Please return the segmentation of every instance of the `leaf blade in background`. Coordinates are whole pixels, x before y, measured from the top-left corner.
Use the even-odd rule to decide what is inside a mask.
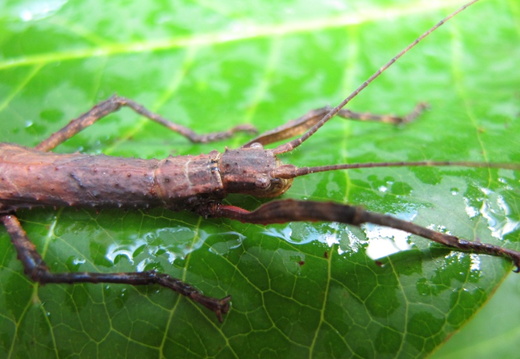
[[[1,355],[51,357],[76,356],[103,357],[134,356],[247,357],[296,357],[303,356],[420,357],[430,354],[475,313],[512,267],[502,259],[456,253],[432,246],[424,240],[368,226],[360,230],[334,224],[291,224],[262,227],[161,210],[123,212],[112,210],[90,211],[65,209],[24,211],[19,214],[29,235],[54,270],[126,271],[155,269],[180,277],[213,296],[233,295],[233,308],[222,325],[213,314],[167,290],[110,285],[38,286],[27,281],[6,234],[2,234],[0,263]],[[266,131],[311,109],[335,104],[414,38],[456,7],[450,2],[331,2],[309,7],[308,2],[278,3],[173,3],[159,0],[146,3],[53,1],[47,9],[23,0],[3,5],[0,63],[0,140],[32,146],[96,103],[115,93],[130,97],[171,119],[205,133],[249,122]],[[404,114],[420,101],[429,101],[431,110],[406,128],[335,120],[294,153],[282,156],[284,161],[307,166],[331,163],[428,159],[518,162],[517,90],[515,13],[507,1],[486,1],[472,7],[434,34],[352,102],[351,110]],[[518,176],[515,172],[450,168],[403,169],[399,168],[329,173],[299,179],[284,198],[346,201],[468,238],[515,247],[518,241]],[[195,145],[123,110],[59,146],[58,152],[79,151],[146,158],[205,153],[239,145],[248,139],[243,135],[222,143]],[[261,201],[232,195],[228,202],[254,209]],[[481,28],[483,21],[490,22],[485,33]]]

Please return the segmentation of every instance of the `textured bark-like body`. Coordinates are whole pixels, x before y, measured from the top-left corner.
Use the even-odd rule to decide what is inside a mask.
[[[219,201],[225,197],[227,193],[238,193],[249,194],[261,197],[275,197],[286,191],[292,183],[292,179],[273,178],[271,174],[280,164],[272,152],[259,146],[237,150],[227,150],[222,154],[214,150],[209,154],[169,157],[162,160],[113,157],[104,155],[68,154],[59,154],[44,152],[14,144],[0,143],[0,214],[13,212],[21,208],[30,208],[40,206],[73,207],[153,207],[160,206],[175,210],[191,210],[207,215],[208,204]]]
[[[170,157],[162,160],[152,159],[121,158],[102,155],[68,154],[57,154],[39,151],[17,145],[2,143],[0,147],[0,212],[9,212],[21,208],[29,208],[37,206],[119,207],[138,207],[163,206],[173,209],[191,209],[210,199],[219,199],[224,195],[219,171],[215,166],[215,159],[219,154],[214,152],[197,156],[186,156]]]

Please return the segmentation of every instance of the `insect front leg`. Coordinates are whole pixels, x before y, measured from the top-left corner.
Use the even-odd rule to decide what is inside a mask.
[[[185,137],[192,142],[199,143],[204,143],[216,141],[231,137],[234,133],[238,132],[257,133],[256,129],[252,126],[247,124],[236,126],[226,131],[204,134],[197,134],[192,130],[184,126],[172,122],[157,114],[152,112],[136,102],[132,100],[119,96],[113,96],[108,99],[97,104],[88,111],[72,121],[60,130],[54,133],[48,138],[39,143],[35,148],[42,151],[49,151],[73,136],[85,128],[90,126],[100,119],[112,113],[117,111],[122,107],[127,107],[139,114],[149,119],[166,127],[172,131],[176,132]]]
[[[112,283],[136,285],[145,285],[156,284],[168,288],[185,296],[213,311],[221,323],[223,319],[223,315],[229,311],[231,297],[229,296],[219,299],[205,296],[199,291],[193,287],[179,279],[170,276],[166,274],[153,271],[137,272],[115,273],[77,272],[53,273],[49,269],[33,243],[29,239],[26,233],[15,215],[4,214],[0,216],[0,220],[6,228],[16,249],[18,257],[23,264],[25,274],[31,278],[32,280],[41,284],[56,283],[65,283],[69,284],[82,283]]]
[[[431,230],[422,226],[387,215],[367,211],[361,207],[329,202],[301,201],[288,199],[270,202],[263,205],[251,212],[235,206],[223,205],[213,208],[213,216],[230,218],[248,223],[264,224],[283,223],[294,221],[330,221],[359,226],[365,223],[369,223],[397,229],[426,238],[454,249],[479,254],[484,254],[511,259],[516,267],[515,272],[520,272],[520,252],[494,245],[473,241],[464,240],[452,235],[445,234]]]
[[[302,134],[311,128],[332,110],[328,107],[312,110],[306,114],[269,131],[265,132],[241,147],[248,147],[254,143],[260,143],[264,145],[284,140]],[[382,115],[370,113],[364,113],[356,112],[346,109],[340,109],[336,116],[351,120],[377,122],[399,125],[410,122],[416,119],[428,106],[424,103],[418,103],[411,112],[403,116],[387,115]]]

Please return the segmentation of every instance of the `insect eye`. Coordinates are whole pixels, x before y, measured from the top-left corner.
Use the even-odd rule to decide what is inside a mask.
[[[260,176],[258,177],[257,177],[255,182],[255,186],[260,189],[266,189],[270,187],[270,179],[266,176]]]

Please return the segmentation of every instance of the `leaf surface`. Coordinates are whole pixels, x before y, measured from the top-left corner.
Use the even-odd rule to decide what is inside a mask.
[[[130,211],[69,209],[21,211],[18,217],[53,271],[117,272],[155,269],[179,277],[214,297],[233,296],[232,309],[221,325],[210,312],[166,289],[113,285],[36,285],[27,279],[6,234],[0,231],[0,356],[21,357],[151,357],[312,357],[415,358],[430,354],[482,307],[513,266],[506,260],[449,251],[420,238],[372,226],[356,228],[330,223],[290,223],[265,227],[159,209]],[[5,3],[0,14],[0,141],[33,146],[96,103],[115,93],[134,99],[149,108],[200,133],[223,130],[244,122],[266,131],[318,107],[334,105],[417,36],[455,8],[453,1],[328,1],[314,6],[305,1],[280,2],[195,2],[55,1],[44,3],[21,1]],[[406,128],[336,119],[293,153],[281,156],[284,161],[298,165],[419,160],[463,160],[519,163],[518,106],[519,7],[511,1],[495,0],[478,3],[434,33],[349,104],[354,111],[405,114],[418,102],[427,101],[432,109]],[[453,168],[376,168],[319,174],[298,179],[284,198],[344,201],[469,239],[519,248],[519,174],[509,170]],[[65,142],[55,152],[80,152],[148,158],[193,154],[238,147],[249,139],[245,134],[219,143],[196,145],[124,109]],[[252,210],[264,201],[234,194],[225,201]]]

